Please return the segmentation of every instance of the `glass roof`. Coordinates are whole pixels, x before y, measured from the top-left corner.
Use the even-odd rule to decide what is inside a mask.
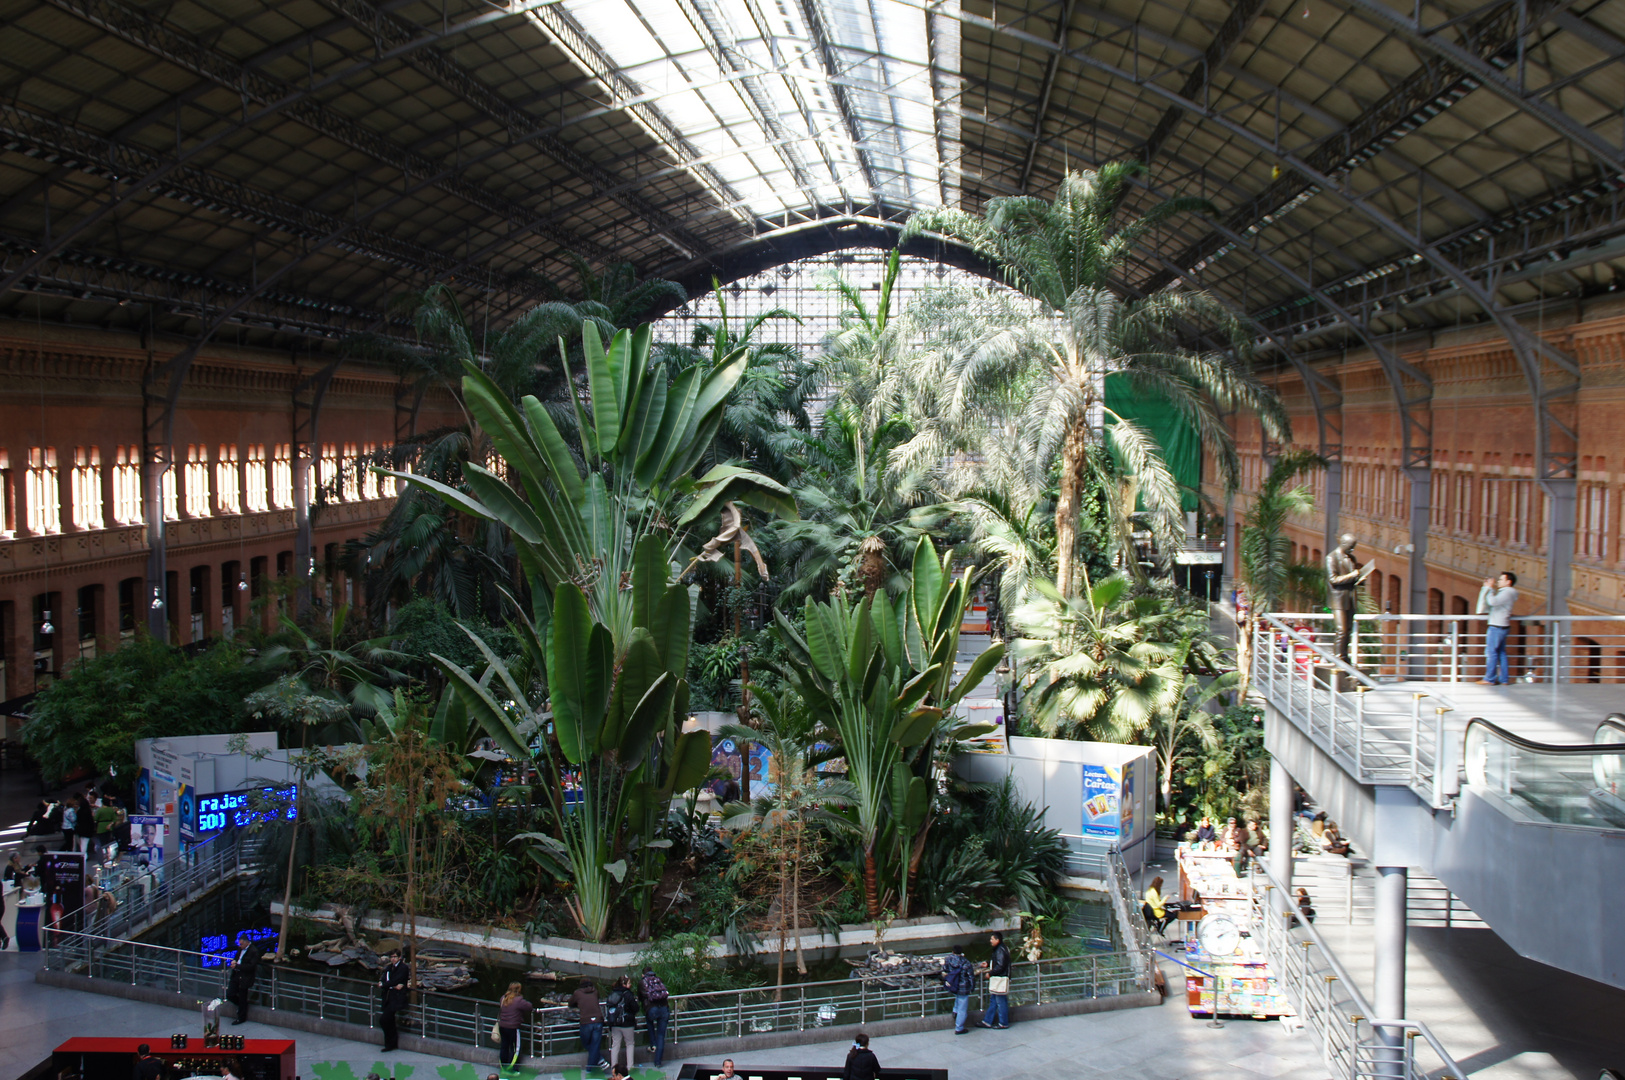
[[[932,105],[958,67],[958,20],[929,15],[921,4],[896,0],[565,0],[529,13],[585,72],[599,79],[613,99],[643,101],[628,112],[739,219],[771,218],[821,205],[883,204],[904,209],[954,200],[940,148],[958,144],[958,128]]]

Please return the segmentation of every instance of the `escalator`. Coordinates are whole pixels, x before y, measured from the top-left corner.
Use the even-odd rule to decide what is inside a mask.
[[[1468,722],[1464,742],[1464,762],[1469,788],[1495,796],[1517,816],[1555,824],[1625,830],[1625,714],[1612,713],[1598,727],[1592,743],[1570,745],[1541,743],[1519,736],[1481,717]]]

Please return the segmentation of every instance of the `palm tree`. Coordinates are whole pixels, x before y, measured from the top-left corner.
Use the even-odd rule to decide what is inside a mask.
[[[342,564],[347,573],[364,580],[369,618],[378,619],[387,611],[390,603],[403,604],[417,595],[435,598],[460,619],[496,619],[502,590],[512,591],[518,586],[510,536],[502,526],[459,515],[436,496],[405,484],[382,522],[358,541],[348,542]],[[476,451],[470,427],[432,431],[367,455],[364,465],[407,470],[467,493],[461,470]]]
[[[1083,590],[1069,597],[1047,580],[1034,581],[1037,596],[1010,614],[1018,635],[1011,643],[1011,653],[1030,664],[1027,677],[1033,684],[1027,711],[1046,735],[1127,743],[1175,707],[1183,691],[1186,668],[1195,665],[1210,667],[1217,661],[1216,644],[1203,630],[1195,640],[1190,620],[1179,614],[1167,614],[1162,599],[1149,594],[1131,595],[1131,580],[1119,574],[1091,586],[1085,574]]]
[[[1290,589],[1295,592],[1290,540],[1285,531],[1289,517],[1310,512],[1313,508],[1312,494],[1308,486],[1299,482],[1306,474],[1326,466],[1325,459],[1308,450],[1291,450],[1277,458],[1244,516],[1239,552],[1244,577],[1248,585],[1254,610],[1265,612],[1275,611]]]
[[[914,541],[945,514],[926,473],[892,468],[886,452],[904,426],[895,419],[868,429],[855,409],[838,404],[825,414],[818,436],[803,441],[799,483],[792,487],[804,519],[777,523],[773,529],[781,558],[790,565],[793,578],[782,595],[792,598],[836,587],[859,589],[868,597],[886,585],[906,563]]]
[[[801,443],[797,436],[809,434],[814,426],[808,406],[824,382],[816,365],[803,359],[795,346],[759,339],[764,327],[774,320],[786,319],[801,323],[799,316],[785,309],[772,309],[740,321],[729,316],[724,290],[718,287],[714,295],[721,315],[717,322],[696,325],[690,345],[662,344],[654,347],[652,361],[666,368],[667,376],[673,380],[691,368],[715,367],[737,349],[746,349],[746,369],[724,408],[716,438],[701,463],[703,469],[722,462],[742,462],[784,484],[794,479],[796,468],[793,452]]]
[[[1245,343],[1239,326],[1224,307],[1205,293],[1168,290],[1126,301],[1111,292],[1112,277],[1150,230],[1180,213],[1214,211],[1204,200],[1186,197],[1169,200],[1120,225],[1116,219],[1127,179],[1140,166],[1113,162],[1096,171],[1068,172],[1051,203],[1034,197],[993,198],[982,216],[944,208],[914,214],[903,232],[903,240],[930,231],[965,244],[1001,266],[1009,285],[1042,304],[1058,320],[1055,337],[1032,349],[1032,334],[1012,333],[1007,326],[993,326],[987,348],[972,352],[955,370],[959,395],[1006,397],[1012,372],[1021,372],[1027,398],[1022,429],[1035,439],[1043,461],[1060,457],[1059,493],[1055,508],[1056,586],[1063,595],[1073,595],[1080,503],[1089,481],[1090,448],[1105,438],[1133,472],[1165,552],[1177,544],[1180,492],[1147,431],[1102,407],[1104,376],[1120,372],[1137,391],[1162,395],[1195,428],[1217,461],[1222,482],[1235,487],[1239,462],[1220,411],[1242,408],[1258,413],[1272,432],[1284,437],[1289,427],[1276,395],[1250,375],[1239,358]],[[1197,325],[1229,337],[1230,349],[1206,350],[1182,346],[1177,337]],[[1095,427],[1100,412],[1111,422],[1103,433]],[[916,449],[930,457],[951,446]]]
[[[778,986],[783,987],[787,929],[793,935],[797,972],[805,976],[807,969],[800,934],[801,871],[811,852],[808,837],[809,827],[819,825],[838,833],[852,832],[852,822],[833,810],[853,804],[857,791],[848,780],[818,778],[811,764],[820,733],[805,705],[790,690],[778,695],[753,685],[751,689],[758,723],[755,728],[739,724],[724,725],[717,734],[745,746],[757,741],[767,749],[777,773],[772,792],[758,795],[748,803],[732,803],[723,809],[723,826],[736,829],[757,828],[784,836],[780,849],[785,857],[778,867],[778,904],[780,915]]]
[[[1204,684],[1201,678],[1191,672],[1185,674],[1177,706],[1157,716],[1151,726],[1152,741],[1157,753],[1160,781],[1159,788],[1164,810],[1172,810],[1171,792],[1172,778],[1176,765],[1182,762],[1194,746],[1211,753],[1219,745],[1220,735],[1205,706],[1234,689],[1240,677],[1239,671],[1229,671]]]

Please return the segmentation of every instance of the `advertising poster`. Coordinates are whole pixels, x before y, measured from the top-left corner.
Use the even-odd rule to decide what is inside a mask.
[[[750,774],[749,794],[751,799],[764,795],[770,795],[776,791],[777,783],[777,771],[773,762],[772,755],[766,747],[758,743],[751,743],[749,750]]]
[[[1134,778],[1135,767],[1132,762],[1122,768],[1122,791],[1120,807],[1120,828],[1119,839],[1121,843],[1126,845],[1133,838],[1135,805]]]
[[[167,819],[164,815],[131,815],[129,819],[131,830],[131,848],[138,863],[154,866],[160,865],[164,859],[164,845],[166,837]]]
[[[150,770],[142,768],[139,773],[135,787],[135,808],[137,813],[148,814],[153,811],[153,780]]]
[[[199,838],[197,818],[196,793],[183,783],[178,789],[177,799],[179,811],[179,833],[183,841],[194,842]]]
[[[1087,837],[1114,840],[1120,839],[1122,819],[1123,769],[1119,766],[1084,764],[1082,774],[1083,792],[1082,834]]]
[[[40,875],[42,888],[46,895],[46,911],[45,924],[48,929],[78,932],[82,930],[82,919],[86,889],[85,856],[77,852],[47,852],[40,858]]]
[[[732,778],[732,783],[737,786],[743,774],[743,755],[735,740],[731,738],[721,738],[714,742],[711,761],[713,768],[725,771]],[[730,780],[718,779],[710,782],[708,786],[712,793],[720,799],[727,797],[727,790]]]

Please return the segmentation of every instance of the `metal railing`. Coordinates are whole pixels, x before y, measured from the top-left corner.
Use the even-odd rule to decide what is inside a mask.
[[[1288,892],[1260,861],[1254,860],[1252,872],[1269,882],[1269,889],[1255,886],[1251,935],[1262,947],[1272,974],[1303,1020],[1320,1041],[1323,1065],[1338,1080],[1463,1080],[1467,1075],[1423,1022],[1400,1018],[1380,1018],[1313,925],[1271,904],[1271,896],[1286,898]]]
[[[953,1002],[936,979],[883,977],[797,984],[672,996],[671,1040],[701,1040],[950,1014]],[[1128,949],[1012,964],[1010,991],[1011,1005],[1047,1004],[1144,992],[1153,988],[1148,941],[1120,854],[1106,854],[1107,875],[1120,920],[1126,910],[1130,920],[1124,934]],[[219,957],[98,934],[52,931],[45,951],[45,969],[176,993],[202,1001],[224,996],[228,974]],[[367,1027],[375,1024],[381,999],[375,982],[263,962],[250,1005]],[[409,1012],[403,1015],[403,1028],[429,1039],[476,1048],[487,1048],[499,1002],[439,992],[419,991]],[[579,1023],[562,1007],[540,1007],[520,1032],[527,1055],[544,1057],[581,1052]],[[986,980],[979,978],[974,992],[979,1007],[986,1005]]]
[[[116,901],[111,908],[99,901],[86,920],[85,932],[109,938],[131,937],[179,910],[182,906],[245,871],[245,845],[232,830],[220,833],[197,845],[186,853],[150,869],[108,891]]]
[[[1486,616],[1461,614],[1357,614],[1351,640],[1350,657],[1376,681],[1412,680],[1451,683],[1476,683],[1485,676]],[[1516,681],[1530,683],[1625,683],[1625,616],[1541,616],[1514,618],[1506,642],[1509,676]],[[1290,626],[1310,626],[1316,640],[1330,644],[1334,633],[1334,616],[1326,613],[1272,613],[1272,617]]]
[[[1426,692],[1371,694],[1383,684],[1332,654],[1330,641],[1297,620],[1322,617],[1264,614],[1254,620],[1251,685],[1354,777],[1364,783],[1404,785],[1434,807],[1447,806],[1458,766],[1446,736],[1446,715],[1456,707],[1447,697]]]

